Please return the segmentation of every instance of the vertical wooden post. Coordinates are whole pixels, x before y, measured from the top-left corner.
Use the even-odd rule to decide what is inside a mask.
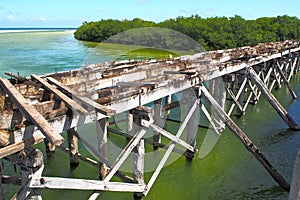
[[[161,116],[162,99],[160,99],[155,101],[154,102],[154,123],[159,126],[160,126]],[[153,146],[154,150],[157,150],[159,147],[159,145],[158,145],[161,141],[161,137],[159,132],[154,132],[153,139]]]
[[[41,169],[44,163],[43,162],[43,155],[41,151],[40,150],[29,147],[22,151],[20,156],[21,160],[20,166],[21,170],[21,182],[22,188],[17,194],[16,199],[31,199],[38,200],[42,199],[41,197],[41,193],[40,189],[32,189],[28,188],[29,180],[30,182],[30,177],[36,172]],[[42,174],[38,174],[39,177]]]
[[[49,140],[46,138],[45,137],[44,142],[46,150],[47,155],[48,154],[51,154],[55,152],[55,145],[51,144]]]
[[[218,77],[210,81],[210,83],[209,88],[210,92],[214,98],[215,99],[216,99],[218,103],[224,111],[225,106],[226,96],[226,91],[224,85],[224,83],[222,77]],[[225,126],[224,122],[219,118],[215,111],[214,106],[212,109],[212,117],[215,121],[216,128],[221,132],[224,130]]]
[[[67,131],[67,137],[69,152],[70,162],[70,166],[73,167],[77,167],[79,165],[78,150],[78,138],[74,135],[76,135],[76,128],[72,128],[68,130]]]
[[[299,130],[299,128],[297,124],[296,123],[285,109],[277,100],[268,89],[263,82],[258,76],[255,71],[251,68],[249,68],[249,73],[251,78],[256,85],[272,106],[282,118],[290,128],[295,130]]]
[[[166,103],[164,104],[168,105],[166,104],[171,104],[172,102],[172,95],[168,95],[166,98]],[[169,110],[166,110],[166,114],[165,118],[168,119],[171,112],[170,108]]]
[[[144,139],[142,138],[139,142],[137,146],[133,148],[133,168],[134,182],[141,184],[144,184],[144,157],[145,153],[144,144]],[[142,119],[149,120],[151,116],[150,110],[145,109],[145,107],[139,107],[137,108],[132,110],[133,112],[133,119],[134,123],[133,127],[134,133],[137,133],[141,131],[142,127],[141,123]],[[135,200],[139,200],[143,198],[144,194],[142,193],[134,193],[134,198]]]
[[[144,158],[145,154],[144,143],[144,139],[141,139],[137,146],[133,149],[133,153],[134,171],[134,181],[139,184],[144,184]],[[142,199],[143,197],[143,193],[134,193],[134,198],[137,199]]]
[[[126,114],[126,130],[127,134],[132,135],[133,127],[133,115],[128,111]],[[129,140],[132,138],[127,137],[127,140]]]
[[[195,147],[196,143],[196,138],[198,129],[199,113],[199,106],[197,106],[190,119],[188,122],[187,127],[187,143],[194,147]],[[198,100],[199,96],[199,93],[200,95],[201,91],[199,91],[199,87],[197,88],[194,89],[196,90],[189,90],[185,93],[183,94],[187,95],[187,102],[188,112],[192,108],[197,98]],[[185,156],[188,159],[193,159],[194,157],[195,152],[193,152],[189,150],[187,150]]]
[[[238,100],[237,100],[241,106],[241,108],[243,108],[244,102],[244,98],[245,94],[246,84],[243,84],[246,79],[247,79],[246,74],[246,70],[241,70],[240,73],[240,77],[238,83],[239,87],[241,91],[240,95],[238,96]],[[238,107],[240,106],[237,106],[236,109],[236,116],[241,117],[244,113],[245,112]]]
[[[96,125],[98,144],[98,150],[101,155],[106,158],[107,156],[107,132],[108,122],[107,118],[104,118],[96,121]],[[107,167],[104,163],[100,163],[99,166],[99,177],[101,181],[106,175],[107,171]]]

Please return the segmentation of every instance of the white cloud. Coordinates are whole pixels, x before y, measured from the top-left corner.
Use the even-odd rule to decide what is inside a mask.
[[[14,16],[10,14],[11,15],[9,15],[5,18],[9,21],[17,21],[17,20]]]
[[[50,21],[46,18],[44,17],[41,17],[37,18],[30,18],[29,21]]]

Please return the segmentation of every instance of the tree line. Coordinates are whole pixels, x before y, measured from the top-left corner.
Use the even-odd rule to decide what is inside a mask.
[[[166,35],[166,29],[162,29],[161,33],[145,31],[144,33],[140,32],[135,32],[136,35],[140,35],[144,34],[144,36],[138,37],[133,34],[118,34],[125,31],[145,27],[154,27],[165,28],[177,31],[188,36],[202,45],[207,50],[227,49],[244,46],[252,46],[260,43],[281,41],[300,38],[300,20],[296,17],[286,16],[288,15],[273,17],[264,17],[253,20],[247,20],[237,15],[233,17],[223,17],[203,18],[198,15],[193,15],[189,17],[178,17],[175,19],[169,19],[159,23],[143,20],[138,18],[131,20],[121,20],[123,21],[109,19],[96,22],[85,22],[78,28],[74,34],[75,38],[79,40],[87,41],[102,42],[110,38],[110,42],[120,42],[126,44],[142,45],[138,42],[143,42],[149,44],[153,43],[154,39],[160,41],[163,49],[165,46],[173,48],[182,47],[183,45],[180,40],[174,40],[174,37],[169,37],[162,39],[162,34]],[[117,34],[120,35],[116,37],[111,37]]]

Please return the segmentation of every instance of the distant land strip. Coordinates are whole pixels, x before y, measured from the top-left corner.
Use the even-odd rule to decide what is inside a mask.
[[[274,42],[288,40],[296,40],[300,38],[300,21],[297,17],[293,17],[286,15],[274,17],[264,17],[253,20],[247,20],[237,15],[233,17],[223,17],[203,18],[198,15],[193,15],[189,17],[178,17],[175,19],[169,19],[159,23],[157,23],[136,18],[132,20],[117,20],[109,19],[96,22],[85,22],[78,28],[74,34],[76,39],[86,41],[101,42],[105,41],[112,36],[128,30],[145,27],[155,27],[171,29],[182,33],[190,37],[201,45],[207,50],[229,49],[232,48],[246,46],[253,46],[261,43]],[[149,43],[153,42],[152,40],[165,42],[169,44],[173,42],[171,37],[165,37],[158,34],[154,35],[150,32],[146,33],[147,38],[152,38]],[[127,37],[126,40],[122,38],[121,42],[116,39],[112,42],[133,45],[138,45],[134,37]],[[176,46],[181,46],[185,44],[178,44],[178,40],[176,40]]]

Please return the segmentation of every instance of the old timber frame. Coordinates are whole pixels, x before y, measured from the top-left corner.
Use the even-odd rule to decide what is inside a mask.
[[[82,69],[39,76],[33,74],[29,77],[24,77],[10,73],[6,73],[11,79],[0,78],[0,90],[2,104],[0,122],[0,158],[20,166],[21,172],[21,177],[11,177],[0,174],[1,184],[14,184],[22,186],[20,190],[12,199],[42,198],[41,188],[84,190],[92,190],[90,199],[96,199],[102,191],[133,192],[136,199],[140,199],[147,195],[166,163],[172,152],[180,153],[191,160],[197,151],[195,143],[198,125],[197,113],[201,110],[210,122],[214,130],[219,134],[224,130],[225,126],[237,136],[248,151],[252,153],[278,184],[286,190],[290,190],[290,185],[272,165],[241,129],[234,122],[230,116],[234,114],[241,117],[245,112],[248,105],[257,103],[262,94],[285,122],[289,128],[299,130],[298,125],[271,92],[275,88],[280,88],[285,84],[293,98],[298,98],[289,83],[293,75],[300,70],[300,41],[285,41],[283,42],[260,44],[256,46],[206,52],[172,59],[137,61],[130,60],[90,65]],[[99,168],[99,174],[100,180],[93,180],[42,176],[44,165],[42,152],[34,148],[34,144],[45,142],[47,152],[55,151],[55,147],[70,154],[70,165],[77,166],[80,159]],[[181,122],[180,127],[175,135],[164,129],[159,123],[164,110],[166,118],[173,108],[180,106],[180,102],[172,100],[172,96],[181,92],[188,113]],[[93,153],[97,156],[98,161],[86,157],[78,152],[78,143],[80,141],[89,147],[89,142],[82,138],[78,132],[76,127],[96,121],[97,128],[98,148],[92,148]],[[153,145],[154,149],[165,148],[165,153],[147,183],[144,179],[144,171],[145,143]],[[109,162],[106,153],[113,150],[107,148],[108,132],[125,136],[128,142],[126,146],[113,162]],[[116,115],[126,112],[126,131],[115,130],[108,125]],[[129,177],[119,169],[131,153],[133,153],[133,177]],[[62,146],[64,139],[60,133],[67,131],[68,147]],[[207,111],[204,105],[203,99],[210,104],[215,115]],[[161,144],[162,135],[171,141],[170,145]],[[116,175],[124,182],[114,182],[110,180]],[[232,103],[228,110],[224,107],[226,99]],[[145,138],[150,129],[154,139]],[[185,151],[180,150],[174,146],[179,144]],[[293,188],[294,193],[299,193],[299,188]],[[154,108],[149,107],[150,103],[154,103]],[[185,139],[181,136],[187,131]],[[209,81],[209,90],[205,87]]]

